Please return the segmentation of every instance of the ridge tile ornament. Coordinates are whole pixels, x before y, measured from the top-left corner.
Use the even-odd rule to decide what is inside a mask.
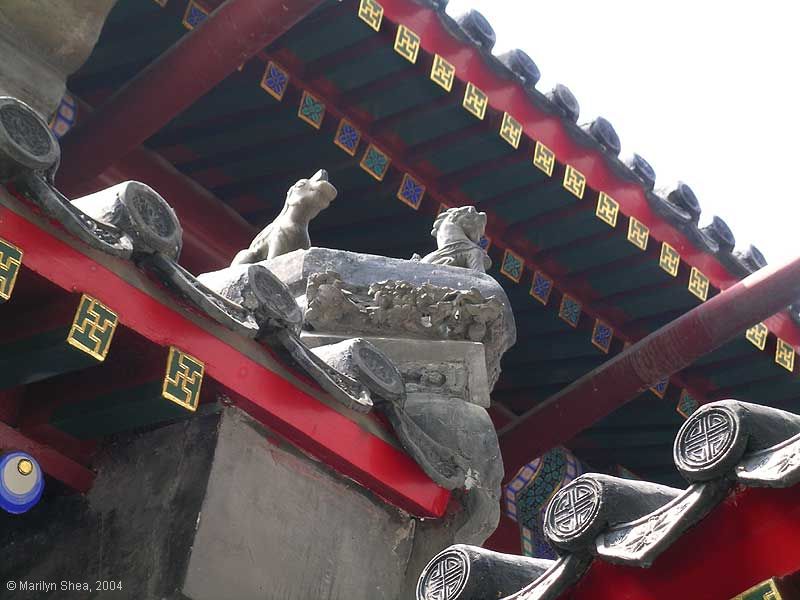
[[[481,90],[471,82],[468,82],[466,86],[465,93],[462,104],[463,107],[477,118],[483,121],[488,104],[488,96]]]
[[[613,330],[609,325],[598,319],[596,319],[593,328],[592,336],[591,340],[593,345],[602,351],[606,354],[609,352],[613,336]]]
[[[107,356],[118,322],[118,315],[99,301],[83,293],[67,339],[68,344],[85,353],[99,361],[104,361]]]
[[[429,78],[447,92],[451,92],[455,77],[455,67],[445,59],[439,55],[435,53]]]
[[[553,151],[545,145],[539,141],[537,141],[535,147],[533,157],[533,164],[548,176],[552,176],[555,164],[555,155]]]
[[[381,4],[374,0],[360,0],[358,12],[359,18],[372,28],[376,32],[380,31],[384,10]]]
[[[581,313],[581,303],[567,294],[563,294],[559,309],[559,317],[573,328],[577,328]]]
[[[182,23],[185,28],[191,31],[204,22],[209,17],[209,11],[194,0],[191,0],[183,15]]]
[[[520,282],[524,268],[524,262],[523,258],[507,248],[504,253],[503,259],[500,270],[501,273],[516,283]]]
[[[695,267],[692,267],[688,285],[688,290],[694,295],[702,301],[706,301],[709,291],[709,278]]]
[[[662,399],[665,397],[668,388],[669,382],[669,377],[666,377],[656,383],[649,388],[655,395]]]
[[[769,332],[767,326],[762,322],[761,322],[748,329],[746,332],[746,339],[759,349],[763,351],[765,347]]]
[[[613,228],[616,226],[619,210],[619,204],[610,196],[604,192],[600,192],[595,213],[598,218]]]
[[[289,73],[272,61],[269,61],[265,68],[265,71],[259,86],[263,89],[277,100],[281,102],[288,87],[289,77]]]
[[[200,394],[204,373],[204,363],[174,347],[170,347],[165,377],[162,386],[162,397],[175,403],[193,412],[198,408]]]
[[[316,129],[320,129],[326,110],[325,104],[308,92],[303,90],[298,111],[298,117]]]
[[[425,186],[419,182],[406,172],[397,191],[397,198],[415,210],[419,208],[425,193]]]
[[[782,339],[778,338],[777,340],[775,358],[775,362],[789,371],[793,371],[795,355],[795,351],[793,347]]]
[[[456,600],[463,591],[470,575],[470,560],[464,551],[458,548],[449,548],[436,556],[425,569],[419,578],[416,593],[417,599],[432,600]]]
[[[17,277],[22,263],[23,255],[23,251],[0,237],[0,301],[6,301],[10,299],[13,292]]]
[[[390,157],[371,143],[367,148],[360,162],[360,167],[378,181],[383,181],[391,162]]]
[[[677,276],[680,263],[680,255],[671,245],[663,241],[662,244],[659,261],[659,267],[673,277]]]
[[[516,150],[519,146],[523,131],[523,125],[508,113],[504,112],[500,130],[500,137],[510,144]]]
[[[338,193],[336,189],[328,180],[327,170],[321,169],[308,179],[301,179],[288,190],[283,208],[278,216],[254,238],[248,249],[240,251],[232,261],[232,265],[249,264],[276,257],[296,250],[309,248],[311,244],[308,228],[310,222],[336,198]]]
[[[491,266],[492,262],[488,255],[479,244],[481,238],[485,230],[487,219],[486,213],[479,212],[471,205],[462,207],[448,208],[437,215],[432,228],[431,235],[437,240],[437,250],[430,253],[420,259],[424,263],[443,265],[470,269],[485,273]]]
[[[563,181],[563,187],[579,199],[582,199],[584,194],[586,183],[585,176],[580,171],[567,164]]]
[[[361,133],[351,122],[344,118],[342,118],[339,123],[334,139],[334,144],[351,156],[355,156],[359,144],[361,139]]]
[[[628,241],[641,250],[646,250],[649,237],[649,228],[632,216],[629,219],[629,224],[627,236]]]
[[[547,277],[537,270],[533,276],[530,291],[530,295],[543,305],[547,305],[550,296],[553,289],[553,280]]]
[[[419,35],[401,23],[398,27],[394,43],[394,50],[401,56],[413,64],[416,63],[420,47],[421,40]]]
[[[698,401],[691,395],[687,389],[683,389],[676,407],[676,411],[683,417],[688,419],[699,407]]]

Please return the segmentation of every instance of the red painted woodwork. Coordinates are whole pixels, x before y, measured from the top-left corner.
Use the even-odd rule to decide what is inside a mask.
[[[696,526],[685,533],[648,569],[618,566],[596,560],[589,571],[573,590],[563,596],[561,600],[674,600],[679,597],[694,600],[727,600],[770,577],[788,575],[800,569],[800,485],[785,489],[747,489],[733,495]]]
[[[23,451],[28,453],[36,459],[45,473],[79,492],[85,492],[90,489],[94,479],[94,473],[82,465],[76,462],[50,447],[26,436],[4,423],[0,422],[0,451]]]
[[[398,448],[368,432],[344,415],[336,411],[203,328],[183,314],[163,304],[131,283],[145,277],[123,260],[109,259],[114,271],[96,262],[7,208],[0,209],[0,236],[24,250],[23,268],[34,271],[65,290],[84,292],[101,300],[119,314],[119,322],[160,346],[174,345],[205,362],[206,375],[225,387],[229,394],[241,407],[297,445],[396,505],[418,516],[442,516],[448,502],[449,492],[433,483],[410,457]],[[237,336],[237,343],[252,344],[253,353],[267,353],[263,347]]]
[[[618,201],[622,212],[635,218],[650,228],[651,244],[660,241],[669,242],[680,254],[682,259],[703,272],[715,287],[725,289],[735,284],[737,280],[714,256],[694,246],[686,236],[662,219],[649,207],[642,188],[635,183],[621,179],[612,172],[601,153],[583,146],[570,136],[557,115],[545,113],[534,105],[521,85],[512,80],[500,77],[489,67],[478,49],[470,43],[456,39],[445,27],[434,9],[406,0],[382,0],[384,19],[407,26],[421,37],[421,46],[426,52],[439,54],[455,66],[458,79],[472,82],[489,96],[489,106],[501,112],[508,112],[523,125],[525,133],[547,145],[561,162],[570,164],[586,176],[588,186],[608,194]],[[769,330],[795,346],[800,346],[800,329],[783,313],[765,320]]]
[[[63,157],[58,186],[67,189],[79,182],[94,178],[119,159],[138,146],[225,78],[253,55],[278,38],[320,4],[322,0],[227,0],[201,25],[186,35],[114,95],[89,118],[82,122],[62,140]]]
[[[665,376],[677,372],[792,302],[800,295],[800,257],[786,264],[762,269],[649,335],[532,409],[500,433],[507,480],[532,457],[539,456],[552,447],[567,441],[583,430],[629,401]]]

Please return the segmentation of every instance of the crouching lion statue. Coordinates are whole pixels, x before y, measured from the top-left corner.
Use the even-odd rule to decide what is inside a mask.
[[[336,198],[338,191],[328,180],[327,170],[321,169],[308,179],[301,179],[288,190],[284,206],[279,215],[256,236],[248,248],[239,252],[232,261],[232,265],[250,264],[280,256],[299,249],[309,249],[311,244],[308,229],[309,223]]]

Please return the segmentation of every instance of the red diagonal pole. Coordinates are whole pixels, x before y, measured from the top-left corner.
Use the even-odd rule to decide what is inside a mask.
[[[323,0],[227,0],[209,16],[207,20],[179,41],[114,95],[88,119],[76,127],[62,142],[63,158],[57,185],[65,189],[97,176],[113,163],[146,140],[215,86],[244,62],[275,40],[323,2]]]
[[[580,432],[629,401],[658,381],[689,366],[698,358],[714,350],[751,327],[776,313],[800,297],[800,257],[780,266],[764,268],[649,335],[532,409],[499,432],[507,479],[514,475],[521,466],[555,446],[566,442]]]

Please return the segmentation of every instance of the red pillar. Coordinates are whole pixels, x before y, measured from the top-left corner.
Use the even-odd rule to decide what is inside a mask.
[[[58,185],[66,188],[99,175],[109,166],[147,139],[210,90],[252,56],[272,42],[321,4],[323,0],[227,0],[199,27],[185,36],[113,96],[88,119],[67,135],[62,142],[63,156]]]
[[[779,267],[767,267],[755,273],[641,340],[532,409],[515,422],[499,432],[507,479],[512,476],[522,465],[553,447],[564,443],[589,426],[631,400],[654,383],[690,365],[697,359],[724,344],[754,325],[776,313],[800,297],[800,257]]]

